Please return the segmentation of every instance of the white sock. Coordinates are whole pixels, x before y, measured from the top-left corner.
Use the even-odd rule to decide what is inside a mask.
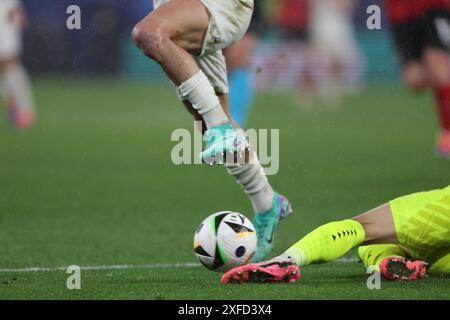
[[[295,248],[290,248],[282,254],[272,260],[290,261],[296,264],[297,266],[302,267],[306,265],[307,263],[307,259],[305,254],[299,250]]]
[[[28,76],[26,71],[21,64],[17,65],[6,69],[3,75],[4,89],[4,95],[13,99],[18,108],[22,108],[27,110],[33,113],[35,107],[31,89]]]
[[[189,101],[202,117],[208,129],[209,128],[229,122],[229,120],[225,113],[213,88],[205,74],[200,70],[199,72],[181,84],[178,88],[178,94],[181,99]]]
[[[271,186],[257,157],[256,153],[252,152],[250,163],[227,166],[228,173],[234,177],[239,184],[243,187],[244,191],[248,194],[254,210],[259,213],[264,213],[269,210],[272,206],[274,194],[274,191]]]

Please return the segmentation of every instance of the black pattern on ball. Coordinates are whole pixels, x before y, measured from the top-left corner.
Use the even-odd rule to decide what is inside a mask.
[[[241,246],[237,248],[235,252],[236,257],[241,257],[245,254],[246,250],[244,246]]]
[[[213,270],[214,270],[220,267],[225,264],[225,262],[222,258],[218,244],[216,242],[216,247],[213,264],[211,268]]]
[[[202,229],[204,225],[202,222],[198,227],[196,231],[197,234],[200,233],[200,232]]]
[[[215,221],[214,225],[216,236],[219,228],[219,226],[220,224],[225,217],[226,216],[230,213],[229,212],[225,212],[225,213],[218,215],[215,217]]]

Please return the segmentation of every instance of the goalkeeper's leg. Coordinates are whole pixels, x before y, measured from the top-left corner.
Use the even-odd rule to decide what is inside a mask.
[[[366,244],[375,243],[396,243],[397,241],[395,229],[389,204],[385,204],[352,219],[332,222],[326,224],[319,227],[304,237],[288,249],[285,253],[278,257],[280,259],[286,259],[290,260],[300,267],[309,264],[327,262],[337,259],[353,248],[357,247],[364,243]]]
[[[292,277],[288,275],[293,272],[297,275],[299,270],[288,269],[289,266],[295,265],[299,267],[310,264],[331,261],[340,257],[350,250],[363,244],[367,245],[376,244],[395,244],[407,249],[409,254],[416,259],[429,256],[435,250],[441,248],[448,248],[449,241],[448,234],[449,226],[448,213],[450,209],[450,187],[414,194],[398,198],[352,219],[332,222],[319,227],[301,239],[281,255],[268,262],[257,264],[252,264],[238,270],[238,275],[232,270],[224,276],[223,281],[227,283],[227,279],[233,279],[237,281],[256,281],[267,278],[271,281],[291,281]],[[426,263],[420,260],[416,261],[405,259],[399,252],[381,253],[380,270],[386,269],[385,276],[400,280],[424,277],[426,273]],[[442,269],[449,268],[445,257],[435,268]],[[246,271],[254,272],[255,277],[247,277]],[[420,233],[412,233],[411,230],[420,230]],[[270,267],[269,272],[264,271]]]
[[[328,223],[317,228],[289,248],[286,252],[270,261],[256,264],[251,264],[231,270],[222,277],[222,283],[237,282],[294,282],[298,280],[300,271],[298,267],[301,267],[309,264],[326,262],[334,260],[340,257],[352,249],[364,243],[374,243],[378,241],[383,243],[396,241],[395,229],[393,223],[392,214],[388,203],[351,219],[332,222]]]
[[[430,268],[430,272],[434,274],[434,273],[445,274],[450,274],[450,248],[447,248],[446,253],[441,256],[431,263]]]
[[[358,254],[367,269],[372,266],[379,270],[382,276],[388,280],[406,280],[410,281],[423,278],[427,276],[427,268],[428,264],[424,261],[420,260],[414,260],[409,258],[406,252],[397,245],[393,244],[380,244],[374,245],[362,246],[358,248]]]
[[[370,266],[374,266],[379,269],[380,264],[384,259],[389,258],[406,258],[407,254],[398,246],[394,244],[377,244],[375,245],[360,246],[358,249],[358,255],[361,260],[366,268],[369,268]]]

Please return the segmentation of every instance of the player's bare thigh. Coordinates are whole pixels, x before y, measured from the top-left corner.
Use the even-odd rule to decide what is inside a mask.
[[[366,212],[353,218],[355,220],[362,224],[364,228],[365,232],[365,244],[388,243],[398,243],[398,241],[396,233],[391,209],[388,203],[386,203],[376,208]]]
[[[198,55],[201,51],[210,20],[210,14],[200,0],[172,0],[167,3],[163,4],[148,15],[135,26],[132,33],[133,38],[137,44],[144,52],[151,51],[148,47],[154,45],[159,45],[162,38],[168,38],[187,51],[191,54]]]
[[[409,88],[415,91],[421,91],[425,89],[438,87],[450,83],[450,59],[447,52],[439,48],[426,48],[423,53],[421,60],[407,62],[402,68],[402,75],[405,82]]]
[[[445,50],[438,48],[433,48],[429,47],[431,48],[426,48],[423,54],[422,60],[429,84],[433,87],[438,87],[442,85],[450,84],[450,59],[447,52]]]

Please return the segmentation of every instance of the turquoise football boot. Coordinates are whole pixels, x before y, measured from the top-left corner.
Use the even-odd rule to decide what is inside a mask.
[[[244,163],[247,149],[248,150],[249,146],[248,142],[242,129],[234,128],[230,122],[208,129],[205,134],[206,146],[200,155],[202,162],[210,165],[219,164]]]
[[[293,212],[290,202],[285,196],[275,193],[272,208],[266,212],[262,213],[257,213],[253,221],[253,225],[255,226],[257,237],[257,247],[255,253],[250,262],[258,262],[263,261],[272,250],[274,245],[274,238],[279,222]]]

